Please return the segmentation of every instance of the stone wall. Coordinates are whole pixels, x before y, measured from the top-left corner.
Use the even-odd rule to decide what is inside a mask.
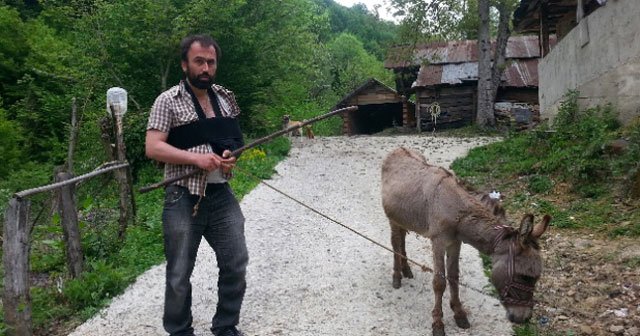
[[[539,95],[542,119],[553,119],[567,90],[580,90],[580,103],[584,108],[611,103],[619,113],[619,119],[625,123],[640,115],[640,0],[609,0],[605,6],[598,9],[585,18],[565,36],[557,44],[539,64],[539,76],[540,80]]]

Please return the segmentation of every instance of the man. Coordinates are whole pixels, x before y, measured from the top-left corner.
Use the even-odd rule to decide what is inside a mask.
[[[193,335],[191,307],[191,288],[190,277],[193,270],[200,241],[203,236],[215,252],[219,269],[217,309],[212,319],[211,331],[217,336],[243,336],[236,328],[246,286],[245,278],[248,256],[244,234],[244,217],[228,183],[236,158],[230,156],[231,151],[242,146],[242,136],[237,121],[240,111],[232,92],[219,85],[213,84],[221,51],[215,40],[205,34],[185,37],[181,43],[181,66],[186,78],[159,96],[154,103],[148,121],[146,137],[146,156],[166,164],[164,170],[166,179],[182,175],[196,168],[201,170],[196,175],[176,182],[166,188],[162,219],[163,223],[165,256],[167,261],[165,297],[163,323],[165,330],[171,335]]]

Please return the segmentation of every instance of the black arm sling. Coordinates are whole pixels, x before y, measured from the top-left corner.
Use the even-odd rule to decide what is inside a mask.
[[[190,84],[185,83],[185,87],[187,91],[191,96],[198,118],[196,121],[183,125],[172,128],[169,133],[167,143],[179,149],[188,149],[203,144],[210,144],[215,154],[221,155],[226,150],[234,151],[244,145],[243,138],[237,118],[223,117],[220,108],[219,102],[217,96],[210,87],[206,90],[214,111],[215,118],[207,118],[195,95],[191,89]]]

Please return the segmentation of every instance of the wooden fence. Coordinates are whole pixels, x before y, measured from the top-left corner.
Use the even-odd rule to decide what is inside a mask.
[[[3,232],[4,241],[3,246],[4,286],[3,298],[4,320],[7,327],[7,335],[26,336],[32,336],[32,315],[29,276],[29,257],[31,246],[31,233],[33,225],[29,217],[31,203],[26,197],[43,192],[60,189],[60,212],[66,246],[67,265],[73,278],[78,277],[82,271],[83,255],[81,248],[77,216],[77,207],[74,196],[76,183],[99,175],[113,171],[119,172],[126,168],[125,175],[128,171],[129,163],[121,161],[115,161],[104,165],[89,173],[75,177],[65,172],[59,173],[56,177],[56,183],[18,192],[9,202],[6,211]],[[123,208],[121,200],[121,222],[120,231],[124,232],[127,223],[132,222],[132,212],[128,210],[128,205]],[[133,203],[131,195],[121,195],[120,199],[124,198]],[[132,190],[130,186],[121,186],[121,190]],[[117,179],[120,185],[121,180]]]

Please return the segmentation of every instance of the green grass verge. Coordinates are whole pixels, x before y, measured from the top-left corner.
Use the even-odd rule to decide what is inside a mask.
[[[620,236],[640,237],[640,223],[639,190],[633,188],[640,187],[640,121],[623,127],[617,123],[613,109],[609,107],[582,110],[578,108],[577,93],[571,92],[560,109],[552,128],[545,125],[527,132],[507,134],[503,141],[472,149],[466,157],[455,160],[451,166],[458,176],[479,190],[496,189],[508,195],[504,203],[509,212],[529,212],[538,215],[549,214],[553,217],[551,225],[561,229],[573,229],[599,232],[612,238]],[[521,336],[544,335],[550,336],[571,335],[571,332],[559,333],[544,325],[544,321],[532,321],[527,324],[514,327],[514,335]],[[483,260],[485,271],[491,273],[491,260],[485,256]],[[622,139],[623,148],[612,148],[611,144]],[[630,260],[631,265],[638,260]]]

